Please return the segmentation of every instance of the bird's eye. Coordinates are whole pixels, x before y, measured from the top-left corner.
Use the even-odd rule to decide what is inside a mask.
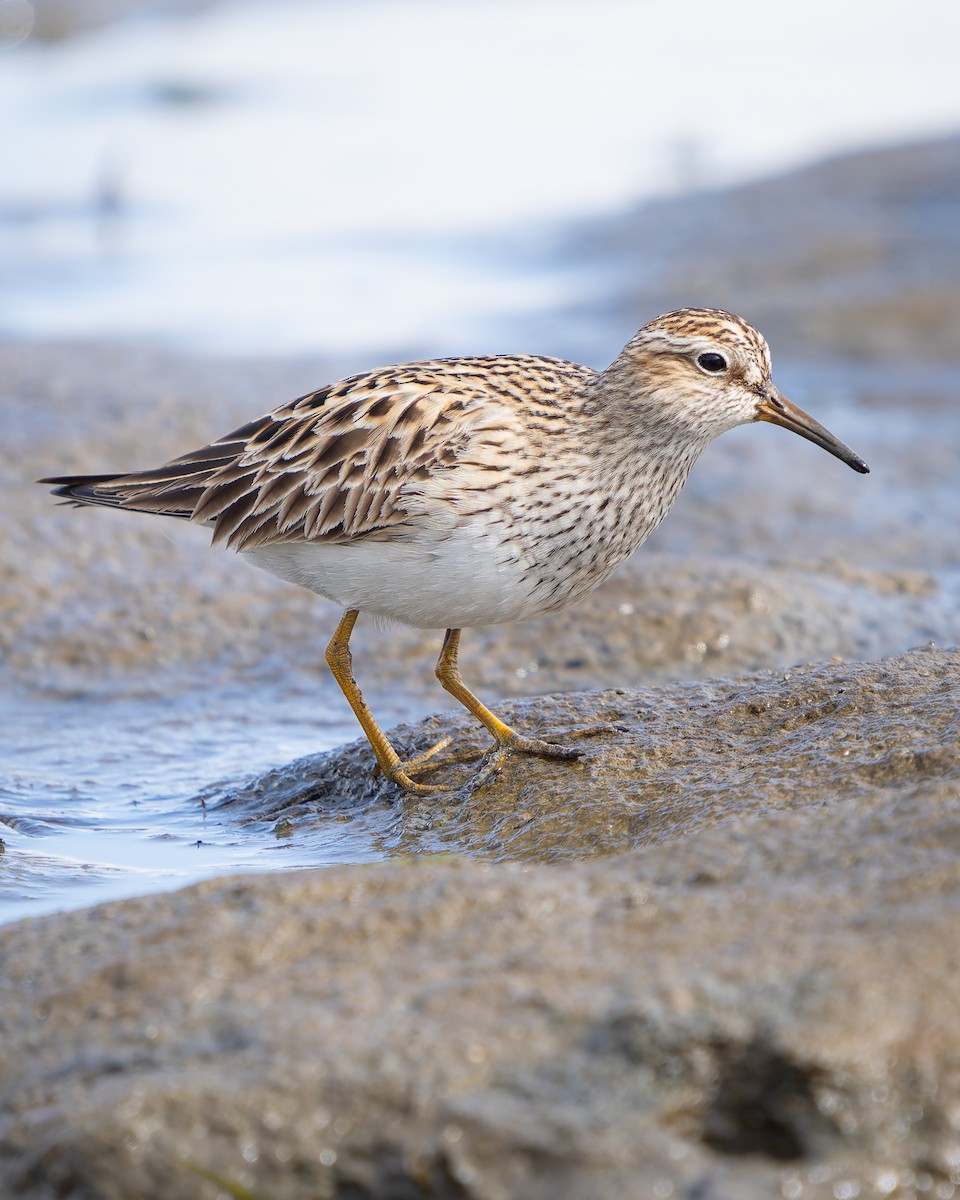
[[[696,360],[701,369],[712,374],[717,374],[722,372],[727,369],[728,364],[723,355],[713,352],[706,352],[699,355]]]

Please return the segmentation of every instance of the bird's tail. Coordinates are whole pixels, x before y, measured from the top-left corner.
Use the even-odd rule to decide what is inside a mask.
[[[75,506],[98,505],[121,507],[123,502],[123,492],[120,486],[125,476],[107,475],[47,477],[37,479],[37,483],[52,486],[52,494]]]
[[[104,506],[191,519],[210,480],[223,468],[232,464],[243,450],[251,425],[209,445],[180,457],[160,467],[142,472],[122,474],[46,477],[36,482],[52,486],[54,494],[66,504]]]
[[[52,486],[53,493],[65,503],[77,506],[103,506],[190,519],[211,474],[209,469],[185,476],[180,464],[179,469],[163,468],[138,474],[63,476],[42,478],[36,482]]]

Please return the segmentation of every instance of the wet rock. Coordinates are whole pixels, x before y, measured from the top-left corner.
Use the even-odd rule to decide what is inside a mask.
[[[368,775],[357,747],[264,779],[235,817],[316,821],[325,803],[397,805],[397,862],[206,883],[178,893],[20,923],[0,931],[0,1010],[4,1063],[0,1078],[0,1176],[10,1197],[200,1197],[218,1194],[211,1175],[273,1197],[716,1197],[944,1195],[960,1184],[960,959],[956,954],[960,877],[960,653],[926,650],[870,665],[827,665],[751,678],[517,706],[510,713],[524,729],[549,725],[572,738],[575,718],[619,719],[628,732],[594,738],[582,766],[515,761],[487,786],[445,796],[401,799]],[[399,737],[425,745],[438,731],[434,720]],[[404,853],[443,848],[456,853],[436,859]]]
[[[397,822],[381,842],[385,853],[464,852],[498,860],[549,862],[624,851],[688,835],[720,821],[756,817],[773,804],[780,808],[806,808],[875,796],[877,788],[960,778],[960,652],[930,649],[866,665],[830,663],[741,678],[641,690],[627,689],[551,696],[500,706],[497,712],[521,733],[578,746],[584,753],[575,763],[518,756],[507,757],[498,772],[476,785],[489,745],[489,735],[468,716],[439,714],[393,733],[400,754],[412,758],[448,735],[452,744],[438,759],[442,766],[417,778],[456,789],[442,796],[416,797],[398,793],[388,781],[375,779],[373,754],[364,741],[331,754],[305,758],[222,795],[207,796],[208,808],[239,821],[312,822],[389,803],[397,810]]]

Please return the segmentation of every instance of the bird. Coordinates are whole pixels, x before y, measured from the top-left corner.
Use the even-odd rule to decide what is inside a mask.
[[[670,509],[701,452],[719,435],[745,423],[767,422],[797,433],[864,475],[870,470],[862,459],[774,386],[768,342],[748,321],[720,308],[681,308],[645,323],[609,366],[601,370],[553,357],[513,355],[444,358],[385,367],[348,377],[293,400],[192,452],[152,469],[130,473],[42,478],[63,501],[172,516],[210,527],[213,543],[234,549],[259,568],[336,602],[344,612],[326,649],[326,661],[369,742],[380,770],[397,787],[418,795],[447,789],[413,778],[429,770],[449,739],[405,763],[381,729],[354,679],[349,641],[360,613],[425,629],[445,630],[435,670],[439,683],[489,731],[497,762],[514,753],[572,761],[583,754],[578,747],[521,735],[492,712],[464,683],[458,661],[461,629],[523,620],[557,611],[586,597],[649,537]]]

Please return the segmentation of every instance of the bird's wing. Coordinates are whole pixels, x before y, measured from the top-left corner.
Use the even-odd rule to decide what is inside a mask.
[[[81,504],[99,504],[182,517],[214,526],[213,541],[240,550],[296,539],[344,541],[405,525],[418,492],[429,481],[459,465],[476,431],[509,420],[531,391],[542,391],[544,370],[552,387],[559,391],[583,370],[560,360],[491,358],[440,360],[381,370],[349,378],[288,403],[204,447],[153,470],[135,474],[50,479],[61,496]]]

